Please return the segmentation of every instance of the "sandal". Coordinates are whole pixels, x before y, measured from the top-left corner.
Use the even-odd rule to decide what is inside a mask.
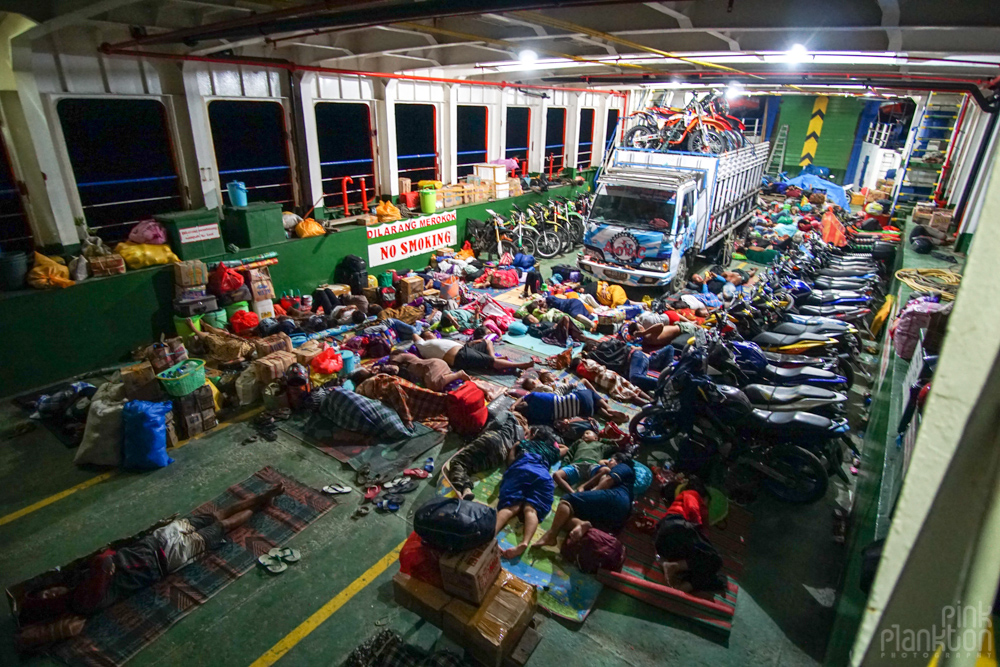
[[[409,477],[414,478],[424,479],[429,477],[430,473],[426,470],[415,468],[404,470],[403,474]]]
[[[353,519],[361,518],[369,514],[371,508],[367,505],[358,506],[352,516]]]
[[[278,558],[274,557],[269,554],[266,554],[261,556],[257,559],[258,563],[262,566],[269,572],[273,574],[279,574],[288,569],[288,565]]]
[[[295,563],[301,560],[301,554],[299,550],[286,547],[277,547],[270,550],[267,555],[285,563]]]
[[[384,513],[387,512],[397,512],[400,508],[400,503],[395,502],[388,497],[386,499],[378,502],[376,506],[379,511]]]
[[[424,470],[429,473],[433,473],[434,469],[434,461],[433,457],[428,457],[425,461],[423,467]]]
[[[410,480],[404,476],[398,476],[383,485],[383,490],[390,490],[395,489],[401,486]]]
[[[322,487],[322,492],[329,495],[338,495],[350,493],[352,489],[345,485],[337,483]]]
[[[365,501],[371,501],[381,492],[381,488],[377,485],[373,485],[366,488],[364,496]]]
[[[417,485],[411,479],[406,479],[405,481],[391,489],[395,494],[403,494],[410,493],[417,489]]]

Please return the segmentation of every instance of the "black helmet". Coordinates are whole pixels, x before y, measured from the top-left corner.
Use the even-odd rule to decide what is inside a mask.
[[[922,254],[930,254],[934,248],[934,245],[930,239],[926,237],[916,237],[911,240],[912,249],[917,253]]]

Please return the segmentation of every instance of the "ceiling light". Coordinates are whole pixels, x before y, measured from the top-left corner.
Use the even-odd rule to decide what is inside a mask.
[[[743,95],[744,91],[741,83],[734,81],[729,83],[726,89],[725,93],[725,97],[730,100],[735,99]]]
[[[804,62],[809,59],[809,52],[805,46],[797,43],[792,46],[786,53],[788,62],[793,63],[799,63]]]
[[[518,59],[521,63],[528,64],[532,64],[536,62],[538,56],[536,52],[530,49],[523,49],[518,54]]]

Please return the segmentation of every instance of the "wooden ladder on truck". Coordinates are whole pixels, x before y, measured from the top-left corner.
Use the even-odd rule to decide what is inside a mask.
[[[785,124],[779,128],[779,132],[772,145],[765,172],[768,176],[776,176],[781,172],[786,153],[787,142],[787,138],[789,126]]]

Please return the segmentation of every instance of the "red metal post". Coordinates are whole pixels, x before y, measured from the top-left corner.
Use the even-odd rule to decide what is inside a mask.
[[[548,176],[550,180],[553,176],[553,172],[554,156],[555,155],[551,154],[547,157],[549,157],[549,165]]]
[[[361,195],[362,199],[363,213],[368,214],[368,203],[366,189],[366,182],[365,178],[361,178],[360,181]]]
[[[353,180],[350,176],[342,178],[342,198],[345,218],[349,216],[349,210],[347,188],[348,183],[353,184]]]

